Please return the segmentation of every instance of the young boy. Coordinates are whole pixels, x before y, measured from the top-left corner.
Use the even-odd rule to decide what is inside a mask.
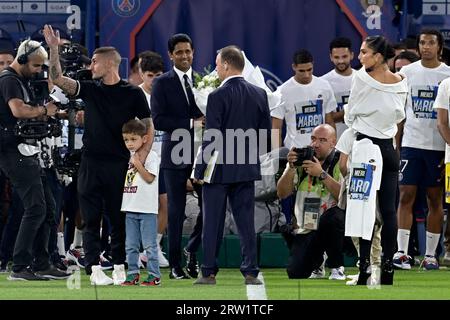
[[[127,172],[122,203],[122,209],[126,214],[126,249],[128,265],[128,269],[126,281],[122,285],[127,286],[139,284],[139,252],[141,241],[147,256],[148,261],[147,265],[148,275],[147,279],[140,286],[159,286],[161,277],[158,260],[157,231],[158,197],[158,179],[159,161],[158,156],[155,151],[151,150],[142,166],[138,153],[149,138],[146,124],[142,121],[133,119],[124,124],[122,130],[123,139],[127,148],[131,153],[130,164]],[[150,131],[153,132],[153,127],[151,121],[149,124]]]

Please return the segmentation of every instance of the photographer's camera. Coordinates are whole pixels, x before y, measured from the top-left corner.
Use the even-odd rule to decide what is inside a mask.
[[[301,166],[303,162],[303,161],[308,160],[312,161],[314,156],[314,148],[310,146],[305,146],[307,147],[299,148],[294,148],[293,151],[296,152],[297,156],[297,159],[294,163],[295,166]]]

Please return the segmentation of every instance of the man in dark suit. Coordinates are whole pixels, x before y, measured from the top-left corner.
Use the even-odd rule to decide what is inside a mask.
[[[206,129],[203,145],[203,160],[199,154],[195,171],[195,179],[200,182],[207,177],[208,151],[215,150],[219,152],[219,159],[216,164],[210,182],[203,185],[203,205],[204,213],[202,241],[203,251],[202,276],[193,284],[216,284],[215,277],[218,271],[217,259],[222,239],[227,199],[229,199],[234,217],[237,225],[240,239],[242,259],[240,270],[245,278],[245,284],[262,284],[258,277],[256,236],[254,225],[254,181],[261,179],[258,147],[259,143],[259,130],[266,130],[267,136],[271,128],[270,117],[267,95],[265,91],[247,82],[242,76],[245,60],[241,50],[235,46],[229,46],[220,50],[216,59],[216,70],[222,82],[221,86],[209,95],[207,104]],[[221,139],[223,144],[217,143]]]
[[[155,79],[151,98],[152,114],[155,129],[167,132],[163,138],[161,157],[161,167],[164,172],[168,202],[168,224],[170,277],[172,279],[187,279],[187,276],[181,267],[181,245],[183,224],[185,217],[186,193],[186,184],[191,174],[194,155],[193,145],[194,139],[193,120],[201,120],[203,116],[197,106],[192,92],[193,80],[192,62],[194,52],[192,41],[187,34],[176,34],[168,40],[168,54],[174,65],[173,69]],[[196,278],[198,274],[198,267],[195,255],[201,241],[202,210],[201,210],[187,247],[183,250],[187,260],[187,271],[190,277]],[[178,152],[176,147],[180,144],[179,132],[183,137],[187,136],[191,147]],[[199,185],[194,187],[200,197],[201,189]],[[180,129],[185,131],[180,133]]]

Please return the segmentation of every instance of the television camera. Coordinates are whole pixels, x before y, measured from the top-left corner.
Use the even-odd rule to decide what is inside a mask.
[[[68,145],[60,147],[55,147],[52,152],[53,163],[58,173],[70,176],[76,176],[81,160],[81,149],[75,149],[75,130],[77,126],[75,120],[75,114],[80,111],[84,110],[86,104],[81,100],[74,97],[68,96],[65,102],[58,104],[59,108],[67,112],[69,122],[68,129]],[[92,72],[86,68],[92,61],[85,55],[87,54],[80,45],[73,43],[68,43],[60,46],[60,59],[63,75],[72,79],[80,81],[92,79]]]
[[[48,116],[46,119],[19,119],[14,129],[15,135],[23,139],[30,144],[35,144],[36,140],[43,139],[47,137],[59,137],[62,133],[62,128],[61,124],[58,120]],[[31,92],[30,100],[29,104],[33,106],[43,105],[51,100],[48,87],[48,67],[44,65],[41,72],[28,81],[28,86]]]

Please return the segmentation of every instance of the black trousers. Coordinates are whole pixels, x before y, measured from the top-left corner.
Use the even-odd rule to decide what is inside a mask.
[[[392,139],[379,139],[359,134],[357,140],[364,138],[370,139],[374,144],[379,146],[383,161],[382,179],[380,189],[377,193],[380,212],[383,220],[383,224],[381,234],[381,244],[383,252],[382,255],[383,259],[392,259],[395,252],[397,241],[397,229],[396,198],[398,183],[399,159],[398,155],[393,146]],[[370,258],[371,241],[360,239],[360,259],[365,260]]]
[[[44,270],[49,268],[49,260],[48,245],[50,230],[50,226],[54,219],[55,207],[55,203],[51,191],[46,182],[46,178],[41,175],[42,172],[38,160],[36,156],[27,157],[20,154],[16,147],[7,147],[3,145],[0,148],[0,167],[8,177],[23,203],[24,211],[18,232],[14,248],[13,259],[13,271],[17,272],[31,265],[34,270]]]
[[[225,184],[220,184],[216,183],[203,185],[203,204],[204,208],[202,241],[203,249],[202,276],[207,277],[218,272],[218,267],[217,260],[223,236],[224,223],[226,214],[227,199],[229,199],[233,216],[237,226],[240,243],[242,262],[241,260],[240,270],[243,276],[249,275],[257,277],[259,272],[257,261],[257,239],[254,224],[254,181],[244,182]]]
[[[332,207],[323,213],[320,218],[317,231],[312,231],[306,234],[299,234],[294,236],[290,250],[290,255],[287,269],[288,277],[294,279],[308,278],[311,274],[313,270],[317,269],[323,262],[323,253],[326,252],[328,257],[327,261],[330,268],[338,268],[343,265],[343,253],[345,222],[345,212],[337,207]]]
[[[125,214],[121,213],[121,207],[123,190],[126,173],[129,161],[116,159],[109,161],[83,157],[80,165],[78,177],[78,190],[80,210],[84,225],[83,232],[83,244],[85,255],[86,272],[90,273],[90,267],[99,263],[99,257],[101,253],[100,225],[104,209],[110,219],[111,227],[111,252],[113,264],[123,264],[126,258],[125,249]]]
[[[164,169],[166,192],[167,190],[168,206],[168,235],[169,257],[169,263],[171,268],[177,268],[181,267],[181,247],[183,226],[185,218],[186,196],[186,183],[190,176],[192,170],[190,167],[183,169]],[[187,249],[190,252],[196,252],[201,243],[202,223],[202,208],[200,208],[200,212],[197,218],[196,224],[190,237]],[[201,189],[199,185],[194,185],[194,188],[199,196],[201,193]]]

